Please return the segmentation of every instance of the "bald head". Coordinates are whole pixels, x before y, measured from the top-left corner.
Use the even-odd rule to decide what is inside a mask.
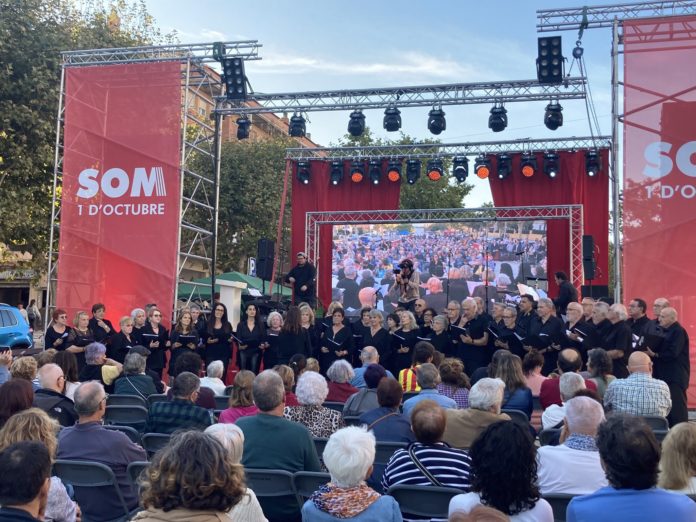
[[[47,363],[38,370],[38,379],[41,388],[51,390],[62,394],[64,387],[64,374],[62,369],[56,364],[52,363]]]
[[[361,350],[360,354],[360,358],[364,366],[375,363],[379,362],[379,354],[376,348],[372,346],[366,346]]]
[[[668,328],[674,324],[677,320],[677,313],[675,309],[671,307],[665,307],[659,312],[658,319],[659,323],[662,328]]]
[[[628,361],[628,369],[630,373],[652,373],[652,363],[650,357],[646,353],[637,351],[631,354]]]

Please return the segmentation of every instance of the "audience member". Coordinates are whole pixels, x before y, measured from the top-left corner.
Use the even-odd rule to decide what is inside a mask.
[[[386,370],[380,364],[370,364],[364,373],[364,378],[367,388],[361,388],[346,401],[343,410],[343,416],[358,416],[379,406],[377,395],[377,388],[380,382],[383,378],[387,378]]]
[[[30,381],[20,378],[12,378],[0,387],[0,428],[4,425],[11,416],[18,412],[31,408],[33,404],[34,396],[34,391]]]
[[[481,504],[492,507],[511,516],[510,521],[554,522],[553,510],[546,500],[540,498],[540,493],[537,484],[537,473],[536,452],[534,442],[528,430],[516,422],[498,422],[488,426],[472,445],[469,451],[471,462],[471,492],[454,496],[450,501],[449,514],[459,511],[467,512]]]
[[[124,360],[123,369],[123,375],[116,379],[114,386],[114,393],[119,394],[136,395],[146,400],[151,395],[158,393],[152,378],[146,374],[146,357],[134,352],[126,355]]]
[[[160,375],[157,372],[149,369],[146,364],[145,374],[151,378],[154,384],[156,389],[156,393],[161,394],[165,393],[165,386],[161,379]],[[148,356],[152,353],[144,346],[140,345],[136,345],[131,348],[130,353],[136,353],[142,356],[147,360]],[[171,368],[170,369],[170,377],[172,377]]]
[[[493,508],[487,506],[479,505],[476,506],[467,513],[460,511],[455,512],[450,515],[447,522],[510,522],[510,517],[503,513]]]
[[[345,403],[350,396],[357,392],[357,388],[349,384],[354,377],[354,372],[352,367],[348,361],[343,359],[338,359],[331,364],[326,373],[329,380],[328,387],[328,394],[325,400],[331,402],[336,402]]]
[[[0,520],[11,522],[17,521],[40,522],[44,520],[51,480],[51,460],[49,452],[43,443],[34,441],[23,441],[13,444],[0,452],[0,507]]]
[[[323,460],[331,476],[331,481],[317,490],[305,503],[302,509],[302,519],[306,522],[319,522],[349,519],[353,521],[374,521],[401,522],[402,518],[399,506],[391,496],[381,495],[367,485],[364,481],[371,475],[375,454],[375,437],[363,427],[347,427],[331,435],[323,453]]]
[[[199,377],[189,372],[182,372],[175,378],[172,388],[172,400],[156,402],[150,405],[147,426],[147,433],[157,433],[170,434],[180,429],[192,429],[203,430],[212,423],[210,412],[203,408],[196,406],[195,402],[200,388],[200,381]],[[179,359],[189,354],[180,354]]]
[[[106,354],[107,350],[105,345],[98,342],[94,342],[85,347],[85,359],[86,363],[79,376],[81,382],[95,380],[103,384],[106,390],[113,391],[113,384],[116,379],[122,372],[122,365],[118,362],[108,358]]]
[[[10,374],[12,378],[26,380],[31,383],[33,383],[36,377],[38,369],[37,360],[31,356],[22,356],[22,357],[15,358],[10,367]],[[33,385],[33,390],[38,389],[38,383]]]
[[[319,363],[317,359],[313,357],[311,357],[306,359],[306,363],[305,372],[314,371],[312,372],[320,373],[320,367]]]
[[[539,397],[542,385],[548,378],[541,373],[544,363],[544,357],[537,350],[533,350],[526,353],[522,361],[522,366],[525,379],[528,387],[531,391],[533,397]]]
[[[300,405],[293,390],[295,386],[295,373],[290,366],[284,365],[277,365],[272,369],[280,375],[284,385],[285,393],[285,401],[286,407],[291,406],[298,406]]]
[[[561,406],[562,402],[560,391],[560,383],[559,379],[553,378],[549,378],[542,383],[539,396],[541,405],[544,410],[554,404]],[[557,363],[558,367],[558,373],[562,375],[570,372],[579,373],[582,367],[582,359],[580,353],[576,350],[571,348],[562,350],[559,354]],[[596,384],[589,380],[585,380],[585,387],[596,390]]]
[[[306,372],[300,378],[297,384],[296,391],[299,406],[286,406],[284,412],[285,418],[303,424],[309,431],[312,437],[320,437],[327,438],[336,431],[345,426],[340,412],[329,408],[322,405],[326,398],[328,391],[326,380],[320,374],[313,372]]]
[[[562,404],[552,404],[543,411],[542,418],[542,425],[543,429],[549,429],[561,427],[565,414],[565,402],[573,398],[578,390],[585,388],[586,381],[577,373],[573,372],[563,373],[558,380],[560,384],[559,388]]]
[[[405,401],[403,405],[403,414],[410,418],[411,411],[418,403],[424,400],[432,400],[440,406],[446,409],[452,408],[457,410],[457,403],[451,398],[439,394],[437,387],[440,381],[440,376],[436,367],[430,363],[424,363],[418,369],[417,378],[418,386],[422,389],[419,393]]]
[[[662,448],[660,462],[660,472],[658,484],[661,488],[691,495],[696,495],[696,424],[691,422],[678,424],[670,429],[662,443]]]
[[[65,379],[65,387],[63,392],[65,396],[74,401],[74,393],[80,383],[78,377],[78,362],[74,353],[67,351],[59,351],[54,358],[55,365],[56,364],[62,368]]]
[[[243,417],[236,422],[245,435],[242,463],[245,468],[279,469],[291,472],[302,471],[321,471],[320,464],[314,443],[307,428],[297,423],[289,421],[283,417],[285,407],[283,382],[279,375],[271,370],[264,370],[253,381],[253,398],[259,410],[258,415]],[[300,509],[294,496],[290,497],[275,497],[267,502],[260,501],[266,516],[270,521],[292,521],[300,519]]]
[[[40,368],[38,375],[41,388],[35,391],[33,405],[49,414],[52,418],[56,419],[62,427],[74,425],[78,417],[75,411],[73,401],[63,394],[65,379],[62,369],[57,365],[53,363],[48,363]]]
[[[506,409],[522,411],[531,419],[533,408],[532,392],[527,386],[523,373],[521,359],[516,355],[505,351],[497,364],[495,377],[503,381],[505,385],[505,390],[503,399],[502,408]]]
[[[558,446],[545,445],[539,448],[537,453],[538,463],[538,484],[542,495],[553,494],[567,494],[578,495],[591,493],[608,484],[601,466],[595,438],[600,423],[604,421],[604,412],[601,404],[588,397],[574,397],[565,403],[565,417],[563,421],[562,436],[563,443]]]
[[[201,379],[201,387],[206,387],[210,389],[218,396],[224,396],[226,387],[222,379],[224,368],[224,362],[217,360],[209,363],[206,369],[206,376]]]
[[[483,378],[471,387],[469,398],[469,408],[460,410],[447,409],[447,421],[443,441],[456,448],[468,449],[476,438],[491,424],[505,420],[510,420],[509,416],[501,412],[505,384],[499,379]]]
[[[596,384],[598,395],[603,399],[607,387],[616,377],[611,373],[613,368],[612,360],[608,353],[602,348],[595,348],[588,351],[587,369],[590,377],[588,380]]]
[[[132,442],[124,433],[104,428],[102,424],[106,409],[106,395],[103,385],[97,381],[88,381],[80,385],[75,393],[75,409],[79,417],[77,425],[62,429],[58,435],[57,459],[96,462],[109,466],[114,473],[119,487],[128,508],[132,510],[138,505],[137,493],[132,487],[127,472],[127,467],[131,462],[147,460],[146,451]],[[91,488],[83,490],[75,487],[75,497],[86,520],[107,521],[123,516],[123,509],[118,497],[114,495],[112,488]]]
[[[184,372],[191,373],[198,377],[200,374],[203,363],[202,357],[197,353],[189,351],[185,351],[178,356],[176,360],[174,370],[170,375],[174,377],[174,382],[178,375]],[[211,388],[201,386],[195,402],[196,406],[210,410],[216,409],[215,394]],[[170,388],[167,393],[168,400],[172,398],[172,389]],[[173,386],[171,379],[170,386]]]
[[[403,394],[401,386],[396,379],[381,379],[377,387],[377,398],[379,407],[362,414],[359,420],[360,424],[365,424],[374,435],[378,442],[411,442],[415,440],[409,421],[399,410]]]
[[[469,408],[469,401],[468,401],[470,385],[468,377],[464,371],[464,366],[460,359],[453,358],[445,358],[443,362],[438,366],[441,381],[436,388],[440,395],[453,399],[457,405],[457,409]]]
[[[353,386],[357,388],[366,388],[366,382],[365,384],[364,374],[368,366],[372,364],[379,364],[380,360],[380,356],[378,350],[373,346],[365,346],[360,353],[360,359],[362,366],[354,369],[354,376],[350,383]],[[389,370],[386,371],[388,377],[395,378]]]
[[[13,360],[12,350],[7,350],[0,352],[0,386],[6,382],[11,378],[10,369],[9,369],[12,364]]]
[[[170,443],[156,453],[151,463],[142,474],[141,483],[141,497],[144,510],[138,513],[132,520],[143,522],[183,521],[214,522],[228,519],[227,513],[243,500],[246,490],[244,483],[244,468],[238,463],[234,462],[230,453],[217,439],[208,434],[194,431],[187,431],[173,435]]]
[[[236,374],[230,398],[228,402],[228,408],[221,412],[219,418],[219,423],[236,423],[237,420],[243,417],[256,415],[259,411],[254,401],[252,390],[255,375],[250,370],[241,370]]]
[[[576,497],[572,499],[567,508],[567,521],[574,522],[589,520],[596,522],[613,522],[623,520],[634,522],[653,522],[659,520],[674,522],[684,522],[696,520],[696,503],[684,495],[679,495],[656,488],[660,454],[659,445],[651,429],[644,420],[634,416],[615,414],[610,416],[598,427],[597,444],[601,460],[609,485],[589,495]]]
[[[434,352],[434,348],[431,343],[420,341],[414,347],[413,363],[410,368],[406,368],[400,371],[398,379],[404,392],[420,391],[420,387],[417,382],[417,371],[422,364],[428,363],[432,363]]]
[[[604,405],[608,410],[640,416],[653,415],[666,418],[672,406],[669,387],[665,382],[652,377],[653,363],[645,352],[633,352],[629,358],[628,367],[629,377],[612,381],[607,388],[604,397]]]

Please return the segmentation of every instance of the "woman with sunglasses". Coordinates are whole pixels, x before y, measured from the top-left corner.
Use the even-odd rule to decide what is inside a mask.
[[[145,347],[149,349],[151,353],[147,358],[147,369],[156,372],[161,379],[163,370],[166,362],[165,352],[169,349],[171,343],[169,339],[169,333],[165,327],[161,325],[162,317],[162,312],[156,307],[151,307],[148,313],[148,320],[142,329],[140,335]]]
[[[219,360],[223,362],[224,368],[222,380],[226,382],[227,373],[232,351],[231,346],[232,328],[228,318],[227,310],[224,304],[220,303],[215,303],[212,314],[208,321],[206,331],[204,332],[205,360],[206,368],[212,361]]]
[[[44,345],[46,349],[53,348],[60,351],[64,350],[69,346],[68,339],[72,330],[67,324],[67,312],[62,309],[55,309],[52,315],[52,322],[46,329]]]

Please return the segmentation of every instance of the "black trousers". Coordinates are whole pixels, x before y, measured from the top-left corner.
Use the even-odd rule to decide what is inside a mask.
[[[667,383],[669,388],[672,402],[672,407],[667,418],[670,428],[679,423],[688,421],[688,414],[686,390],[679,386],[672,383]]]

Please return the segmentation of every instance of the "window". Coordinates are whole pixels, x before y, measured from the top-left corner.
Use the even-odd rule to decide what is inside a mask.
[[[9,311],[5,310],[0,310],[0,327],[8,327],[17,325],[17,321],[13,314]]]

